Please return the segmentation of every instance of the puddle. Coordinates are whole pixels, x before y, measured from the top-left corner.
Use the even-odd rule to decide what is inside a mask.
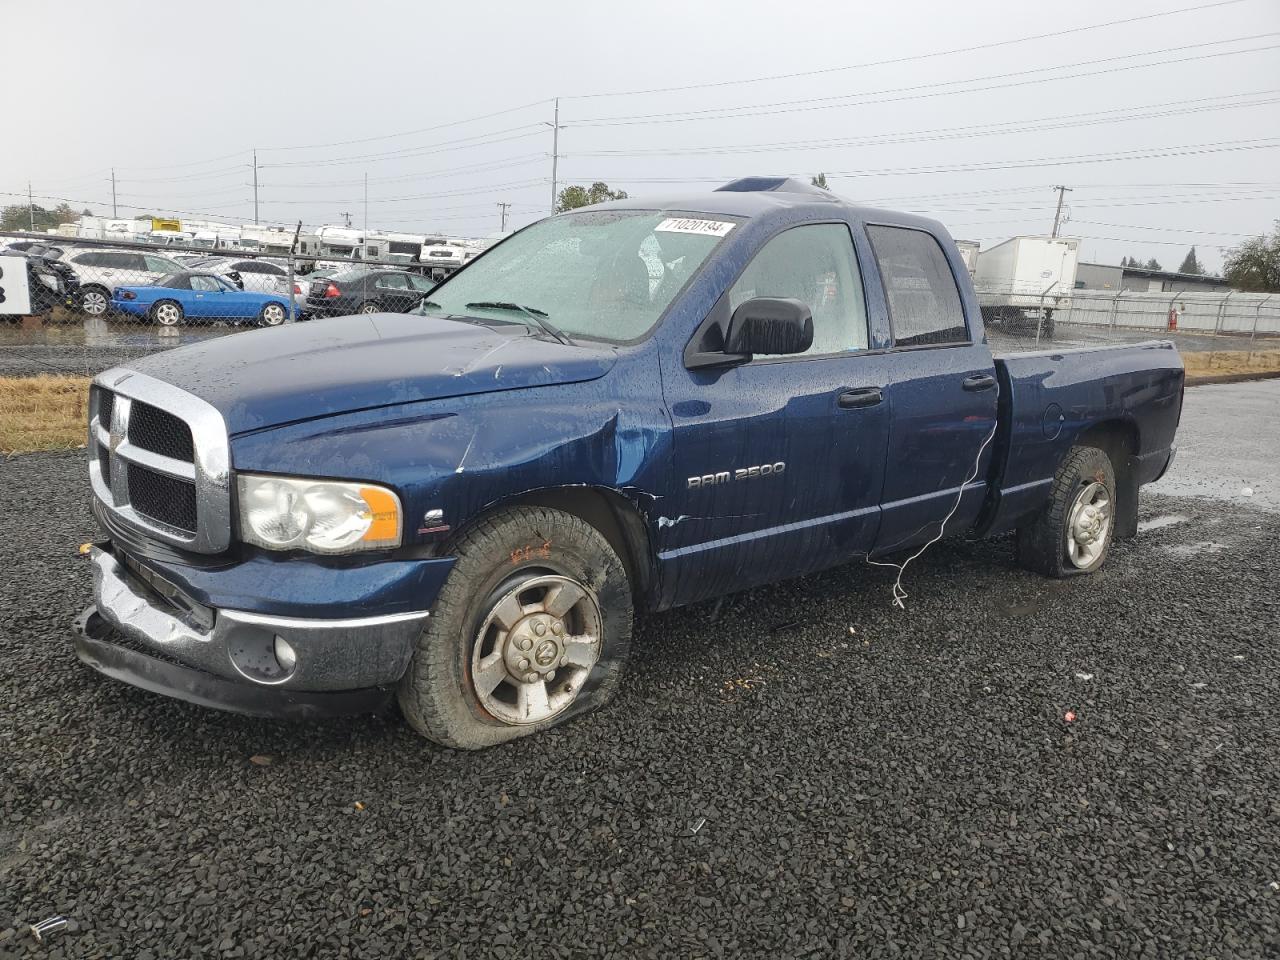
[[[1206,553],[1211,554],[1216,554],[1228,549],[1228,544],[1212,541],[1199,542],[1167,546],[1162,548],[1166,552],[1178,556],[1188,557]]]
[[[1140,521],[1137,526],[1137,531],[1142,532],[1158,529],[1187,521],[1189,518],[1185,516],[1175,514],[1157,517],[1148,520]]]

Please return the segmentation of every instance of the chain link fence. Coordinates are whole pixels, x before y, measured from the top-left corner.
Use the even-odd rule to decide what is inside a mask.
[[[0,323],[0,377],[53,373],[89,375],[144,354],[242,330],[354,313],[414,310],[437,281],[461,265],[432,259],[447,254],[443,246],[371,260],[363,250],[329,250],[297,241],[297,235],[281,229],[258,248],[67,238],[46,234],[0,232],[0,255],[19,255],[27,261],[34,314]],[[1157,292],[996,288],[984,283],[977,292],[993,347],[1004,352],[1141,340],[1155,334],[1176,336],[1184,350],[1243,350],[1280,346],[1280,296],[1233,291]]]
[[[280,247],[264,249],[81,239],[29,233],[0,233],[0,255],[25,260],[31,297],[30,316],[0,316],[0,376],[32,376],[44,373],[91,375],[140,355],[243,330],[306,321],[313,318],[377,312],[407,312],[416,308],[436,283],[459,265],[423,262],[408,253],[391,259],[349,258],[316,250],[304,255],[294,250],[289,233],[281,231]]]

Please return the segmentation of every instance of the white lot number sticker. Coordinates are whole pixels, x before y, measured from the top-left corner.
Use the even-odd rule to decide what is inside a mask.
[[[667,232],[693,234],[722,237],[726,236],[736,224],[731,222],[685,218],[670,218],[663,221],[655,228],[655,232]]]

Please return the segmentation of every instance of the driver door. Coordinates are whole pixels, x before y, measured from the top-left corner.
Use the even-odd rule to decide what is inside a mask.
[[[752,297],[784,297],[802,300],[813,311],[814,341],[807,353],[789,356],[758,356],[740,367],[663,370],[664,394],[674,425],[674,493],[663,501],[657,533],[665,603],[680,604],[827,567],[870,550],[876,537],[889,427],[882,356],[868,355],[869,329],[861,275],[848,224],[841,222],[793,226],[772,237],[760,250],[713,309],[729,311]]]

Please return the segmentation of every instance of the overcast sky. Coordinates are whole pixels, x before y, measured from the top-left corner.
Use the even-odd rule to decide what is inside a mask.
[[[1193,242],[1209,267],[1220,266],[1220,248],[1268,229],[1280,207],[1280,1],[1203,3],[1194,11],[1116,23],[1191,6],[1188,0],[1078,0],[1072,3],[898,0],[889,4],[734,2],[332,2],[3,2],[8,142],[22,147],[0,151],[0,191],[25,195],[28,180],[43,206],[62,198],[109,215],[114,165],[121,216],[150,212],[253,222],[251,153],[258,148],[261,221],[364,224],[364,176],[368,174],[368,227],[483,237],[499,228],[499,202],[510,203],[514,227],[547,214],[550,205],[553,98],[560,97],[560,184],[605,181],[637,197],[702,189],[743,174],[827,174],[830,186],[843,197],[936,215],[957,236],[991,244],[1014,234],[1049,232],[1059,183],[1071,186],[1066,234],[1084,238],[1083,259],[1114,263],[1127,254],[1175,268]],[[1097,29],[955,53],[949,51],[1109,23]]]

